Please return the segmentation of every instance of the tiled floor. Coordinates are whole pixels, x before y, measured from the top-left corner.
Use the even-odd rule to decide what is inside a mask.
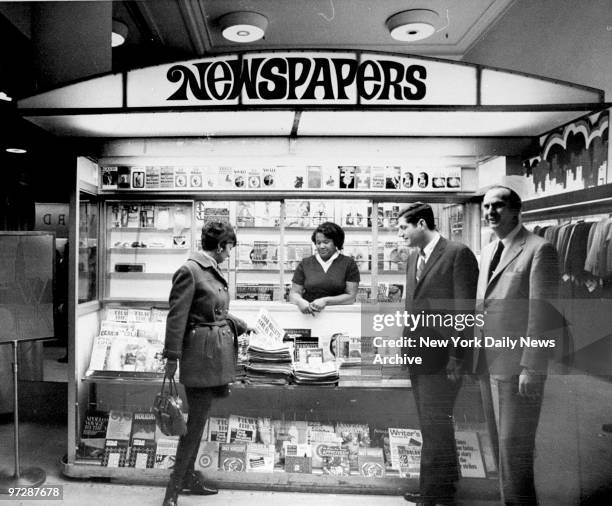
[[[583,375],[551,376],[548,380],[537,443],[536,472],[537,486],[542,506],[608,506],[612,504],[612,434],[601,431],[602,424],[612,422],[612,383]],[[64,423],[25,422],[21,424],[20,446],[22,467],[35,466],[45,469],[48,475],[47,484],[63,484],[65,497],[61,504],[78,506],[87,505],[137,504],[145,506],[161,504],[164,490],[160,487],[112,484],[100,482],[70,480],[62,476],[59,462],[66,450],[67,431]],[[239,491],[222,490],[217,497],[180,497],[179,505],[184,506],[199,504],[249,506],[253,505],[280,506],[294,505],[343,506],[399,505],[408,503],[398,496],[376,496],[337,494],[317,494]],[[5,473],[13,471],[13,424],[5,422],[0,425],[0,467]],[[461,503],[473,506],[490,506],[497,503],[474,498]],[[59,504],[51,501],[24,501],[15,503],[24,505]]]

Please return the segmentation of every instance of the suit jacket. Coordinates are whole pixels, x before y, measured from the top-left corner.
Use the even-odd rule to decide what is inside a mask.
[[[245,322],[228,314],[229,304],[228,284],[220,270],[203,253],[197,252],[191,254],[188,260],[175,272],[169,299],[170,310],[167,317],[164,355],[171,359],[180,359],[180,381],[187,386],[198,387],[218,386],[232,382],[235,378],[235,338],[247,329]]]
[[[405,308],[408,313],[417,314],[423,311],[427,314],[437,314],[443,318],[448,315],[473,314],[475,306],[476,286],[478,275],[478,265],[475,257],[469,248],[463,244],[440,237],[430,257],[426,263],[420,279],[416,282],[416,273],[419,251],[412,251],[407,259],[406,296]],[[429,347],[407,348],[402,351],[409,355],[421,355],[423,365],[410,366],[411,372],[424,374],[437,372],[445,368],[450,356],[464,360],[469,368],[472,350],[464,348],[455,348],[450,341],[447,347]],[[413,331],[405,327],[403,336],[417,338],[417,344],[421,336],[436,339],[448,339],[452,336],[473,336],[473,328],[467,328],[458,332],[453,326],[437,325],[421,325]]]
[[[484,323],[481,335],[499,339],[506,337],[517,339],[528,337],[536,339],[546,339],[555,338],[561,326],[560,315],[552,304],[557,297],[559,278],[558,261],[555,249],[549,242],[522,227],[504,252],[500,262],[488,281],[488,271],[497,242],[487,245],[481,252],[480,274],[478,284],[478,310],[483,311]],[[538,347],[521,347],[517,345],[513,350],[508,346],[480,349],[485,350],[486,362],[490,374],[507,375],[519,375],[523,368],[527,368],[545,371],[547,367],[547,362],[554,349]]]

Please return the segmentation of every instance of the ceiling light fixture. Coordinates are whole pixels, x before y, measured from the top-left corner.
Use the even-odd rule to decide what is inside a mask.
[[[241,43],[248,43],[256,41],[264,37],[268,24],[268,19],[261,14],[254,12],[233,12],[224,15],[218,19],[218,23],[222,31],[223,37],[229,41]]]
[[[439,20],[439,16],[437,12],[427,9],[414,9],[400,12],[387,19],[386,25],[393,39],[403,42],[412,42],[422,40],[431,36],[436,30]]]
[[[18,154],[23,154],[27,153],[27,151],[26,149],[18,148],[6,148],[5,151],[9,153]]]
[[[0,92],[0,100],[10,102],[12,101],[12,97],[11,97],[5,92]]]
[[[111,44],[113,48],[117,47],[121,45],[126,41],[128,34],[128,29],[127,25],[120,21],[112,19],[112,27]]]

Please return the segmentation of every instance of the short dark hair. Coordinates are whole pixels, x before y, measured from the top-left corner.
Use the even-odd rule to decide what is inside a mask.
[[[334,244],[337,249],[342,250],[343,248],[345,236],[344,230],[338,225],[332,222],[324,222],[318,226],[313,232],[311,238],[312,242],[316,245],[316,234],[319,233],[332,240]]]
[[[435,221],[432,207],[428,204],[420,202],[416,202],[401,210],[398,216],[398,219],[403,217],[406,221],[408,223],[415,225],[422,219],[424,220],[429,230],[435,230]]]
[[[520,211],[522,208],[522,201],[519,195],[515,191],[510,188],[506,186],[500,185],[495,185],[487,189],[487,192],[493,190],[504,190],[508,191],[508,195],[505,200],[510,208],[514,210]]]
[[[219,247],[224,248],[229,243],[236,244],[237,240],[233,227],[229,223],[215,222],[211,222],[203,227],[201,236],[202,248],[207,251],[215,250]]]

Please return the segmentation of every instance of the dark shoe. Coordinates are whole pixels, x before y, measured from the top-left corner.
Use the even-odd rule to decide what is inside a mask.
[[[218,493],[218,489],[211,485],[206,484],[205,479],[201,472],[197,471],[193,471],[184,478],[183,483],[183,492],[192,494],[201,495],[213,495]]]
[[[453,497],[425,496],[419,493],[411,492],[406,492],[404,495],[404,500],[415,503],[418,506],[455,506],[456,503]]]

